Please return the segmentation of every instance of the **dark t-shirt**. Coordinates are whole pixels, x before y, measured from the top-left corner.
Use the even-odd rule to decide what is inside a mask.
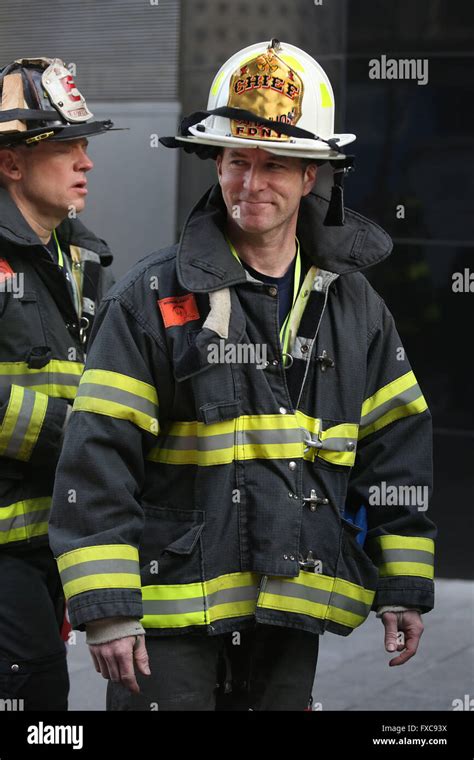
[[[295,256],[287,271],[283,276],[278,278],[269,276],[261,273],[251,267],[242,261],[243,266],[252,276],[261,281],[278,287],[279,305],[279,326],[281,327],[292,306],[293,301],[294,283],[294,279],[296,256]],[[303,273],[303,265],[302,267],[302,275]]]

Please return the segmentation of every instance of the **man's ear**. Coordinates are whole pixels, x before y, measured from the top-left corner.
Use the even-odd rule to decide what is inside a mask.
[[[222,165],[223,157],[222,153],[219,153],[216,157],[215,161],[216,165],[217,176],[218,178],[219,183],[221,183],[221,178],[222,174],[221,169]]]
[[[317,175],[317,168],[316,164],[312,163],[307,165],[304,175],[303,180],[303,197],[310,193],[316,181]]]
[[[4,181],[5,179],[15,181],[21,179],[22,175],[21,167],[18,154],[14,149],[8,148],[0,148],[0,175]]]

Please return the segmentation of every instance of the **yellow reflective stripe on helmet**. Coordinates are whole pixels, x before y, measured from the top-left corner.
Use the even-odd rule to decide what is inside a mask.
[[[76,549],[61,555],[57,561],[66,598],[70,598],[76,594],[95,589],[110,588],[124,588],[133,589],[141,587],[138,548],[129,545],[115,544],[113,545],[100,545]]]
[[[253,573],[245,572],[228,574],[200,583],[156,585],[142,587],[142,594],[144,615],[141,621],[144,628],[179,628],[196,625],[207,625],[215,621],[227,618],[254,615],[260,575]]]
[[[423,396],[413,372],[410,371],[388,384],[363,402],[361,415],[359,439],[362,439],[398,419],[423,412],[427,409],[427,404]]]
[[[154,435],[158,435],[159,430],[158,417],[158,399],[156,389],[151,385],[135,378],[112,371],[92,369],[86,370],[82,376],[73,408],[73,412],[84,411],[126,420]]]
[[[217,75],[211,87],[211,91],[212,95],[216,96],[223,78],[224,78],[226,72],[222,71],[221,73]]]
[[[370,539],[367,544],[367,548],[379,568],[380,577],[403,575],[424,577],[430,579],[434,578],[434,542],[431,538],[403,536],[387,534]]]
[[[305,70],[302,64],[298,59],[293,56],[289,54],[278,51],[278,57],[285,61],[288,65],[296,71],[305,72]]]
[[[325,83],[320,82],[321,106],[323,108],[328,108],[333,106],[333,102],[331,96],[327,87]]]
[[[296,578],[266,577],[259,596],[257,606],[277,610],[302,614],[321,619],[328,619],[352,629],[361,624],[366,618],[370,611],[375,594],[374,590],[366,589],[356,584],[340,578],[334,578],[317,573],[311,573],[302,570]]]
[[[83,363],[63,360],[52,360],[40,369],[31,369],[26,362],[0,362],[0,387],[6,387],[12,383],[44,394],[48,396],[69,399],[74,399],[84,367]]]
[[[23,500],[4,507],[0,507],[0,545],[4,545],[11,542],[25,540],[37,536],[47,534],[48,530],[48,523],[51,505],[51,497],[41,497]]]

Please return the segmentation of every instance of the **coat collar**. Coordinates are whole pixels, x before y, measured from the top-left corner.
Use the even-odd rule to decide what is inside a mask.
[[[380,262],[392,252],[392,239],[381,227],[350,209],[345,209],[345,225],[341,227],[324,227],[323,222],[327,212],[328,200],[312,192],[301,200],[298,220],[297,233],[302,249],[307,257],[320,268],[341,275],[363,269]],[[224,236],[226,209],[219,184],[210,188],[192,210],[186,222],[179,242],[177,256],[177,273],[181,286],[191,292],[209,292],[247,281],[245,271],[230,253]]]
[[[30,227],[7,191],[0,187],[0,241],[7,241],[12,244],[26,248],[44,246],[36,233]],[[58,227],[58,236],[65,245],[76,245],[91,250],[99,255],[103,264],[107,267],[113,259],[112,254],[106,243],[91,232],[77,219],[66,218]]]

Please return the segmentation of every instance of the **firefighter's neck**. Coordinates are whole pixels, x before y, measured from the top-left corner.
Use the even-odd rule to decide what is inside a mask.
[[[227,228],[227,234],[241,260],[261,274],[276,278],[281,277],[286,273],[296,254],[296,244],[295,240],[297,215],[291,222],[264,233],[249,233],[241,229],[232,219],[228,219]]]
[[[39,209],[20,193],[16,192],[12,187],[11,194],[12,198],[25,220],[31,228],[37,235],[42,243],[46,246],[49,242],[53,231],[63,220],[65,214],[54,214],[54,212],[47,212]]]

